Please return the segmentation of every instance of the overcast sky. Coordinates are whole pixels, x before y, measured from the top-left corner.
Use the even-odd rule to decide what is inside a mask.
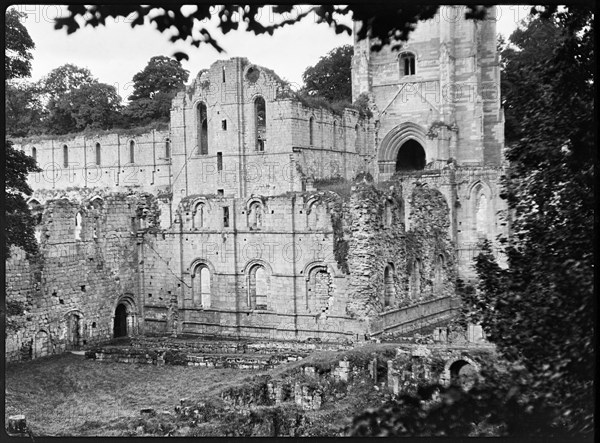
[[[107,19],[105,27],[83,27],[73,34],[67,36],[66,29],[54,30],[53,18],[66,14],[64,7],[49,5],[16,5],[17,9],[29,15],[24,23],[36,46],[33,52],[32,80],[37,81],[53,69],[66,63],[88,68],[99,81],[113,85],[124,99],[132,92],[132,77],[144,68],[150,58],[156,55],[171,55],[178,51],[187,52],[190,61],[183,61],[182,65],[190,72],[190,79],[194,78],[200,69],[207,68],[216,60],[237,56],[246,57],[252,62],[272,69],[283,78],[299,86],[302,82],[301,76],[306,67],[313,65],[331,49],[346,44],[352,44],[352,36],[344,34],[336,35],[334,31],[325,24],[317,25],[313,17],[308,17],[301,23],[283,28],[275,32],[273,36],[256,36],[247,32],[232,32],[224,37],[217,32],[211,33],[228,53],[219,53],[208,45],[201,44],[199,49],[184,43],[173,44],[168,41],[168,35],[159,33],[150,23],[133,28],[124,20]],[[520,20],[526,17],[530,7],[522,6],[502,6],[498,8],[497,31],[508,37]],[[261,23],[269,22],[271,16],[270,7],[262,12]],[[296,6],[296,12],[308,10],[308,6]]]

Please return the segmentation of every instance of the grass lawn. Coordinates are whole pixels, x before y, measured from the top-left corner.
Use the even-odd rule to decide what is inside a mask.
[[[125,430],[119,431],[114,425],[127,421],[122,419],[140,417],[140,408],[151,407],[158,412],[163,410],[172,411],[182,397],[202,398],[218,387],[239,382],[259,372],[231,369],[191,368],[180,366],[158,366],[139,364],[128,364],[88,360],[81,356],[70,354],[63,354],[20,363],[11,363],[6,366],[6,402],[5,415],[24,414],[33,435],[124,435]]]

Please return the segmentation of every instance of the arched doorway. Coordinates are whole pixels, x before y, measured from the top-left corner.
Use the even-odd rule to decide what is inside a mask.
[[[33,358],[43,357],[50,354],[50,343],[48,333],[43,330],[39,330],[34,339]]]
[[[79,350],[82,343],[82,314],[79,312],[71,312],[67,314],[66,322],[67,332],[67,350]]]
[[[425,168],[426,162],[426,158],[425,151],[420,143],[413,139],[411,139],[403,143],[398,152],[396,162],[396,171],[400,171],[421,170]]]
[[[119,303],[115,311],[114,324],[114,338],[122,337],[126,337],[128,334],[127,316],[128,318],[127,308],[123,303]]]

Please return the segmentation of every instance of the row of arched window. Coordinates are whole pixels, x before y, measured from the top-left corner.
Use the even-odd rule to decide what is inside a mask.
[[[313,229],[320,229],[326,227],[331,223],[331,219],[327,214],[325,207],[317,201],[309,202],[306,214],[307,227]],[[267,211],[263,204],[258,201],[254,201],[247,207],[247,227],[252,230],[260,229],[265,227],[265,218]],[[191,215],[192,229],[204,229],[209,227],[208,218],[209,209],[206,203],[202,201],[195,204]]]
[[[316,265],[308,272],[306,309],[312,312],[325,312],[329,306],[330,298],[333,294],[332,277],[324,265]],[[262,264],[258,263],[249,267],[246,277],[246,304],[249,309],[266,310],[271,308],[269,299],[270,279],[269,271]],[[207,263],[201,262],[194,266],[191,275],[192,282],[191,287],[193,306],[208,308],[212,306],[212,296],[214,284],[211,269]]]
[[[95,145],[95,164],[99,166],[102,164],[102,149],[101,145],[98,141]],[[130,139],[129,144],[129,163],[135,163],[135,141]],[[69,165],[69,148],[66,144],[62,146],[63,156],[63,167],[67,168]],[[170,139],[166,139],[164,143],[164,158],[170,159],[171,155],[171,143]],[[37,148],[32,146],[31,151],[31,156],[37,163]]]
[[[254,100],[254,123],[255,131],[254,135],[255,141],[255,150],[259,152],[264,152],[267,139],[267,117],[266,104],[263,97],[257,96]],[[205,103],[199,102],[196,108],[197,155],[207,155],[209,147],[209,133],[207,108]],[[227,131],[227,120],[221,120],[221,130]]]

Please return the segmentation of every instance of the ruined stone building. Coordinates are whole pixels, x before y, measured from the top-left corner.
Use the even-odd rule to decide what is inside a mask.
[[[347,108],[340,113],[298,98],[275,73],[242,57],[219,61],[200,73],[173,101],[168,131],[16,140],[16,146],[35,157],[42,170],[28,179],[35,192],[28,202],[37,217],[36,233],[41,252],[39,257],[27,257],[17,249],[7,264],[7,299],[24,302],[25,312],[16,319],[17,328],[7,335],[7,359],[33,358],[125,335],[139,334],[200,335],[301,340],[308,339],[355,341],[386,332],[413,329],[451,317],[456,307],[455,280],[472,278],[471,260],[481,237],[493,240],[508,228],[502,214],[506,207],[499,197],[504,125],[499,93],[500,81],[494,17],[482,22],[467,21],[460,7],[442,7],[436,18],[420,24],[400,51],[371,52],[370,41],[356,41],[352,69],[353,100],[366,95],[370,109]]]

